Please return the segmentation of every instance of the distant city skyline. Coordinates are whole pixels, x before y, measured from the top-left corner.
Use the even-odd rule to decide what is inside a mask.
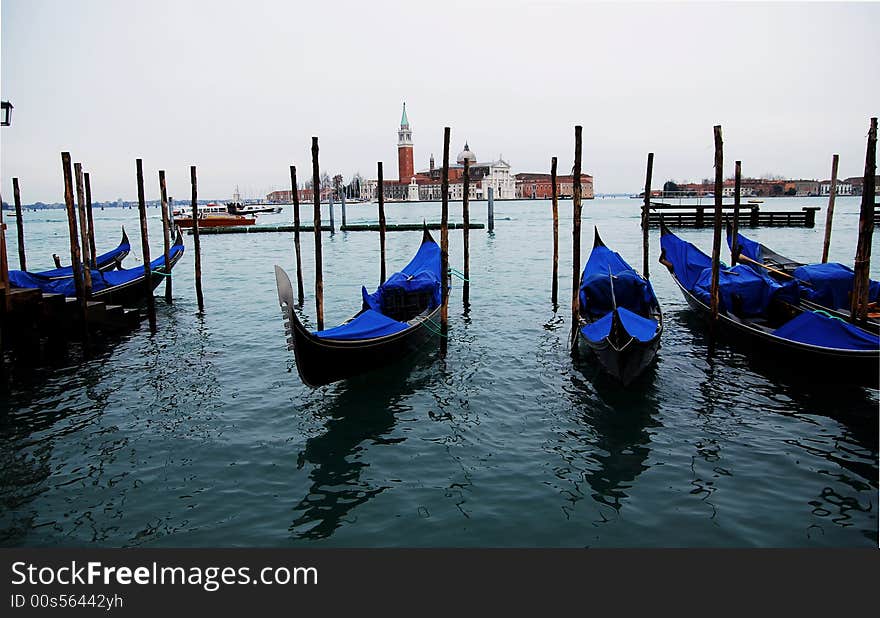
[[[292,6],[284,2],[159,1],[144,5],[106,1],[2,0],[2,98],[15,104],[11,126],[0,128],[2,199],[11,202],[11,177],[20,178],[24,203],[63,201],[60,151],[67,150],[91,172],[95,201],[135,200],[135,157],[144,159],[147,200],[158,198],[157,169],[167,170],[169,192],[180,200],[189,196],[189,165],[198,165],[200,197],[222,199],[239,185],[243,196],[255,198],[289,186],[288,165],[297,164],[301,181],[311,176],[310,137],[319,136],[321,172],[375,178],[376,161],[383,161],[388,176],[397,165],[397,135],[401,102],[406,101],[415,144],[414,169],[427,169],[431,153],[441,165],[443,126],[452,127],[451,160],[466,142],[484,158],[504,156],[514,173],[549,171],[550,157],[558,156],[560,173],[571,173],[574,124],[584,125],[583,171],[595,176],[595,194],[640,192],[647,152],[655,152],[654,181],[697,182],[712,175],[712,125],[722,124],[725,144],[725,176],[732,175],[734,159],[742,159],[744,175],[828,179],[832,154],[839,153],[841,178],[862,174],[868,118],[878,115],[880,83],[872,77],[880,48],[874,29],[880,21],[879,4],[703,4],[608,4],[476,1],[448,3],[447,11],[411,3],[387,2]]]

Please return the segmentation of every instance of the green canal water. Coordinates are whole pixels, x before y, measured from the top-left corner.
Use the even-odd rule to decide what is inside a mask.
[[[496,232],[474,231],[471,236],[471,309],[463,313],[458,279],[450,301],[449,355],[442,361],[433,347],[392,368],[316,390],[301,385],[285,341],[272,267],[277,264],[295,273],[292,233],[203,236],[205,314],[197,317],[191,239],[174,273],[174,305],[157,299],[159,332],[151,337],[147,326],[109,342],[90,360],[73,359],[37,369],[15,368],[2,386],[0,423],[0,544],[7,546],[636,546],[877,546],[878,536],[878,390],[799,378],[725,343],[709,359],[706,333],[657,259],[658,232],[652,231],[651,279],[665,311],[666,326],[657,363],[639,382],[625,390],[604,378],[590,360],[573,364],[566,346],[571,269],[571,205],[561,203],[560,310],[550,305],[551,229],[549,202],[496,202]],[[359,309],[361,284],[374,289],[379,277],[379,238],[375,232],[323,234],[326,324],[333,326]],[[608,244],[640,269],[639,201],[629,199],[597,199],[585,203],[582,257],[587,257],[595,224]],[[766,211],[820,204],[817,228],[757,229],[750,235],[791,257],[814,262],[821,254],[825,201],[790,198],[764,201]],[[64,211],[24,213],[31,269],[51,268],[51,253],[67,254]],[[109,209],[95,213],[99,252],[116,246],[124,223],[136,248],[126,265],[141,264],[136,210]],[[831,259],[851,264],[856,246],[858,198],[840,198],[837,207]],[[419,232],[396,232],[388,236],[389,273],[404,265],[419,245]],[[388,222],[438,221],[440,205],[389,204]],[[314,323],[312,235],[302,236],[307,296],[303,314]],[[349,222],[373,222],[375,205],[355,205],[348,208]],[[709,252],[711,230],[682,230],[682,235]],[[161,246],[159,210],[149,210],[153,256]],[[451,232],[451,265],[461,269],[461,231]],[[260,224],[288,223],[293,217],[288,206],[282,214],[261,217]],[[10,219],[9,256],[16,265],[15,222]],[[486,222],[486,203],[473,204],[473,219]],[[875,241],[872,277],[879,277],[880,248]],[[454,220],[460,220],[460,204],[450,204]]]

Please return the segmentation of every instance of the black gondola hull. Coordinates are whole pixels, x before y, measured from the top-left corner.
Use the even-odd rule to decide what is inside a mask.
[[[309,386],[318,387],[388,366],[412,354],[436,334],[439,328],[437,320],[440,310],[439,306],[428,315],[425,321],[393,335],[370,340],[348,341],[332,340],[316,337],[301,324],[294,310],[290,309],[292,337],[297,370],[303,382]]]
[[[833,378],[837,381],[853,382],[877,388],[880,381],[880,351],[857,351],[823,348],[793,341],[774,336],[759,330],[745,323],[737,321],[720,312],[717,321],[719,333],[736,345],[745,349],[760,352],[764,361],[771,357],[783,363],[785,367],[827,379]],[[690,308],[707,322],[711,324],[711,309],[682,286],[673,273],[673,279],[681,291]]]
[[[634,340],[622,349],[617,349],[607,338],[598,343],[587,339],[580,331],[578,339],[581,349],[586,349],[595,357],[606,373],[627,386],[637,379],[654,360],[660,347],[661,328],[656,337],[648,342],[641,342]]]

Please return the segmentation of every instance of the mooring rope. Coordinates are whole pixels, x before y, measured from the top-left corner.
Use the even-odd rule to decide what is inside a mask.
[[[465,277],[463,273],[452,267],[449,267],[449,274],[455,275],[456,276],[462,280],[462,281],[469,282],[469,279]]]
[[[450,338],[447,334],[442,333],[441,329],[429,319],[425,319],[422,323],[428,330],[437,335],[444,338]],[[434,328],[428,327],[429,323]],[[434,330],[435,327],[438,330]]]

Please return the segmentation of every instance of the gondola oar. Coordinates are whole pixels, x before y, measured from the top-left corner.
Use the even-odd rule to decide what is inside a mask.
[[[765,269],[771,272],[810,287],[813,287],[813,284],[807,281],[797,278],[790,274],[766,265],[740,254],[737,258],[737,261],[744,262],[751,265],[755,265]]]

